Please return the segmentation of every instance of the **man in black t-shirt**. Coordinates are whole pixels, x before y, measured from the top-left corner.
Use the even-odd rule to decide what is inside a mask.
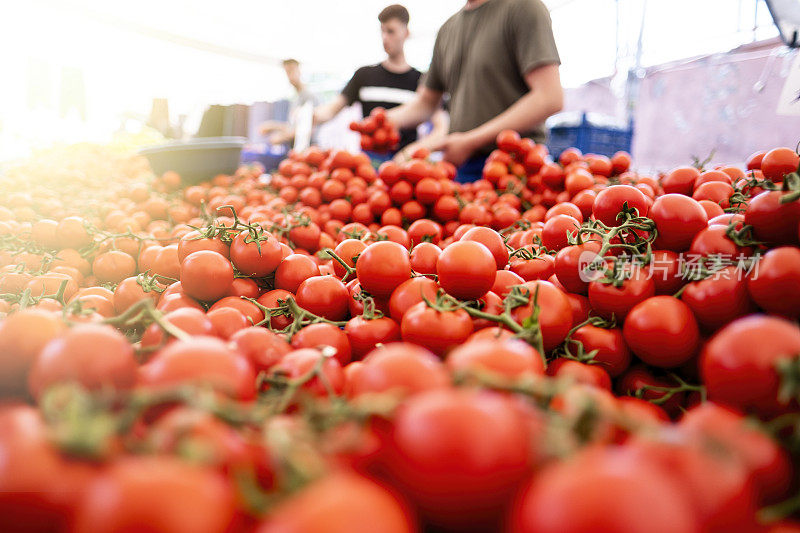
[[[314,123],[318,125],[331,120],[345,107],[360,102],[364,117],[377,107],[390,109],[412,100],[420,84],[422,73],[407,64],[404,53],[404,44],[409,35],[408,25],[409,13],[405,7],[396,4],[387,7],[377,16],[380,22],[383,45],[387,58],[381,63],[359,68],[339,95],[330,102],[314,110]],[[431,135],[445,135],[448,128],[446,116],[441,111],[432,117],[433,129]],[[416,127],[401,130],[400,148],[404,147],[415,141],[417,137]]]

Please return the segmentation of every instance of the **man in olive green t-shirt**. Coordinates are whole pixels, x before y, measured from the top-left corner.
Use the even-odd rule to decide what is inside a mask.
[[[428,119],[438,107],[444,93],[449,93],[450,132],[436,149],[442,150],[445,159],[456,165],[479,167],[482,159],[492,150],[497,133],[505,129],[516,130],[538,142],[545,141],[544,120],[561,109],[563,105],[563,94],[558,71],[560,61],[553,36],[549,12],[541,0],[468,0],[465,6],[444,23],[437,34],[430,68],[424,84],[413,100],[389,111],[389,117],[401,128],[412,127]],[[414,145],[410,145],[402,154],[413,152]]]

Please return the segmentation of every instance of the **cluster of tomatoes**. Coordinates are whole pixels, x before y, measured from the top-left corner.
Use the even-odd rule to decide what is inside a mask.
[[[349,126],[351,130],[361,134],[361,146],[362,150],[379,152],[389,152],[397,146],[400,140],[400,134],[397,129],[387,118],[385,109],[378,107],[373,110],[369,115],[362,120],[357,122],[352,122]]]
[[[174,171],[153,179],[136,159],[98,167],[94,159],[22,167],[2,177],[10,193],[0,201],[0,520],[3,531],[314,532],[508,531],[513,532],[798,532],[797,479],[800,426],[800,159],[791,149],[778,148],[750,157],[746,169],[681,167],[656,177],[631,172],[628,153],[606,157],[567,150],[554,162],[545,148],[507,130],[502,132],[478,182],[458,185],[453,167],[419,150],[410,161],[372,167],[366,155],[312,148],[289,156],[270,177],[255,166],[188,187]]]

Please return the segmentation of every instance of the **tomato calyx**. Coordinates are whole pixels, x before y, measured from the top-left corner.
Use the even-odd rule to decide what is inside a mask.
[[[356,269],[352,267],[333,250],[329,248],[326,248],[320,251],[319,256],[325,259],[332,259],[339,263],[345,270],[345,275],[341,279],[342,283],[346,283],[350,277],[356,275]],[[355,255],[352,259],[354,266],[359,255]]]
[[[800,167],[796,171],[785,175],[783,179],[783,190],[785,193],[781,198],[780,202],[783,204],[789,203],[800,200]]]
[[[362,288],[361,290],[353,294],[353,299],[362,303],[363,309],[361,317],[366,320],[373,320],[381,318],[385,316],[383,312],[376,308],[374,298],[366,291]]]
[[[317,315],[299,306],[296,302],[294,298],[278,299],[278,307],[273,308],[267,307],[252,298],[241,296],[241,298],[250,302],[257,306],[265,315],[264,319],[253,326],[265,326],[271,330],[285,335],[287,342],[305,326],[316,323],[325,323],[340,327],[346,325],[347,321],[332,321]],[[280,316],[293,317],[294,321],[283,330],[274,330],[269,322],[273,316]]]
[[[146,293],[152,292],[163,293],[166,289],[163,283],[159,281],[159,279],[173,283],[177,282],[179,280],[158,274],[154,274],[150,275],[150,268],[144,272],[141,273],[136,276],[136,282],[142,289]]]
[[[728,225],[726,229],[726,236],[738,246],[743,247],[759,246],[763,244],[763,241],[756,240],[753,236],[753,225],[741,225],[741,227],[737,229],[741,222],[733,220]]]

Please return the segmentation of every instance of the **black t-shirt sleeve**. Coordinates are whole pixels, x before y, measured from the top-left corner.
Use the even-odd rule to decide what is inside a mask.
[[[364,68],[362,67],[357,70],[343,89],[341,93],[345,98],[347,102],[347,105],[351,105],[355,102],[359,100],[359,93],[364,84]]]

